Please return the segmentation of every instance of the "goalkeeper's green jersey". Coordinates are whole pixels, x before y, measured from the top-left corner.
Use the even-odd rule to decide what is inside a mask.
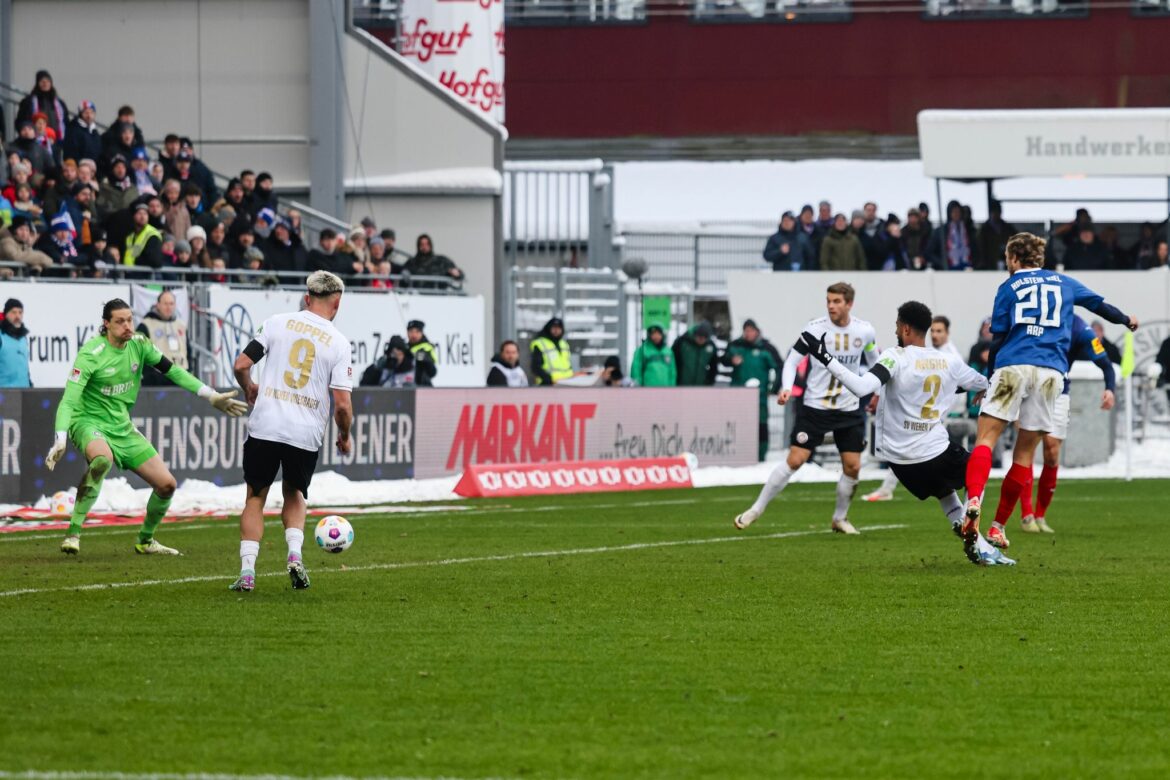
[[[137,332],[122,349],[114,348],[103,334],[87,340],[80,350],[66,383],[64,394],[57,410],[55,427],[56,431],[68,431],[71,424],[80,417],[90,421],[109,435],[125,435],[135,430],[129,412],[137,400],[144,366],[158,366],[161,360],[168,367],[165,374],[175,384],[196,394],[204,384],[183,369],[168,362],[150,340]]]

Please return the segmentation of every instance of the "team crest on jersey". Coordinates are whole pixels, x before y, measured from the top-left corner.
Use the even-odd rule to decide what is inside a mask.
[[[69,381],[75,382],[80,382],[81,374],[81,370],[75,367],[72,370],[69,377]]]
[[[862,347],[862,341],[860,337],[855,337],[853,346],[858,349]]]
[[[137,372],[139,367],[138,363],[135,362],[131,364],[131,371],[133,372]]]

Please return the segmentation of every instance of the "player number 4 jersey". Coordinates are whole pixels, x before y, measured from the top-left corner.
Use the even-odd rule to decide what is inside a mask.
[[[925,347],[912,346],[891,348],[882,353],[874,370],[879,375],[884,372],[889,374],[882,391],[875,422],[875,450],[880,459],[899,464],[919,463],[935,458],[948,448],[949,438],[943,421],[957,389],[972,390],[986,390],[987,380],[955,354]]]
[[[331,322],[307,311],[273,316],[265,321],[254,338],[264,348],[265,356],[258,368],[260,374],[257,400],[249,421],[249,435],[258,439],[285,443],[304,450],[317,451],[322,445],[331,409],[331,390],[352,390],[351,344]]]
[[[846,326],[837,326],[827,316],[810,321],[804,329],[816,336],[825,335],[825,342],[830,352],[841,364],[857,374],[863,374],[876,359],[876,332],[869,322],[853,317]],[[853,411],[859,409],[859,399],[851,392],[823,366],[819,362],[811,361],[802,402],[806,408],[843,411]],[[792,367],[791,375],[785,370],[784,387],[791,389],[798,361],[790,359],[784,365]],[[803,353],[803,344],[798,341],[798,350]]]

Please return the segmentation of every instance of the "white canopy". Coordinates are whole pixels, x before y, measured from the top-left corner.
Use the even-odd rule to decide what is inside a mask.
[[[919,144],[926,175],[937,178],[966,179],[986,179],[1027,176],[1149,176],[1170,177],[1170,109],[1137,109],[950,110],[929,110],[918,113]]]

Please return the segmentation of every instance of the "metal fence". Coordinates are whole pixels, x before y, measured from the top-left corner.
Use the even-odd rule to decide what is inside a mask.
[[[645,280],[655,283],[683,285],[697,292],[722,293],[726,291],[727,275],[730,271],[763,270],[771,267],[763,261],[762,250],[768,235],[717,235],[677,233],[623,232],[623,257],[645,259],[649,267]]]
[[[509,265],[540,265],[603,268],[617,267],[617,256],[613,240],[613,168],[597,160],[563,163],[523,162],[506,162],[503,193],[505,246]]]

